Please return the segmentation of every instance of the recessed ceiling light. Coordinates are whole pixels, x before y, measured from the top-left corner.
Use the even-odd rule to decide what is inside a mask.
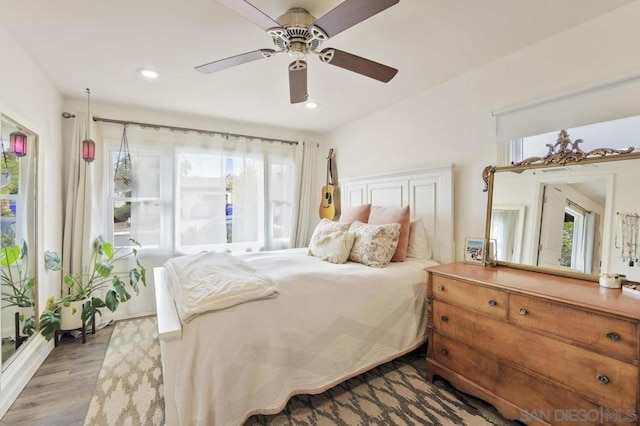
[[[320,105],[317,102],[313,101],[307,101],[305,104],[306,108],[311,109],[315,109]]]
[[[147,68],[140,68],[137,70],[139,74],[146,78],[150,79],[154,79],[158,78],[159,74],[155,71]]]

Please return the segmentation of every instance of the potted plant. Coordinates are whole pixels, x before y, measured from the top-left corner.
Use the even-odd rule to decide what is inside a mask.
[[[33,277],[29,277],[28,252],[26,242],[23,241],[22,246],[14,245],[4,246],[0,248],[0,270],[1,298],[3,302],[3,308],[12,307],[16,307],[19,314],[20,330],[24,335],[29,336],[34,333],[35,321],[35,312],[34,308],[35,294],[35,281]],[[16,336],[17,341],[20,336]]]
[[[66,315],[74,316],[77,324],[92,324],[96,314],[101,315],[101,309],[107,307],[112,313],[118,308],[119,304],[127,301],[131,298],[130,289],[138,295],[140,282],[146,286],[146,269],[139,263],[137,248],[120,247],[114,251],[112,244],[99,237],[94,242],[87,270],[75,276],[63,269],[61,258],[57,253],[46,251],[45,256],[45,269],[55,271],[62,271],[64,275],[63,281],[68,294],[58,299],[50,297],[40,317],[40,331],[47,340],[52,339],[57,330],[72,329],[67,325],[63,326],[63,321],[67,321]],[[118,272],[114,270],[115,263],[131,256],[135,259],[135,266],[125,271]],[[141,246],[134,240],[129,240],[136,246]]]

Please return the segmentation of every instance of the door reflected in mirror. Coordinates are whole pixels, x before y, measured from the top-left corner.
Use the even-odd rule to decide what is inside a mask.
[[[601,240],[603,233],[603,217],[605,212],[606,186],[605,182],[590,182],[570,184],[545,184],[542,189],[543,197],[540,219],[540,234],[537,259],[537,265],[543,267],[568,269],[587,274],[600,274],[601,250]]]
[[[36,261],[37,257],[36,236],[36,158],[38,139],[37,135],[5,115],[0,115],[1,150],[0,155],[0,275],[2,294],[0,324],[2,347],[2,367],[5,368],[15,355],[35,333],[37,328],[37,298]]]

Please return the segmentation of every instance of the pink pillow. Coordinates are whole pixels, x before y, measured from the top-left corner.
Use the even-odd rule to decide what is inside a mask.
[[[341,214],[339,218],[339,222],[344,223],[352,223],[356,221],[359,221],[363,223],[367,223],[370,213],[371,208],[371,204],[365,204],[365,205],[349,207],[342,210]]]
[[[410,221],[410,208],[407,206],[400,208],[394,208],[375,206],[371,206],[368,222],[370,224],[382,224],[399,223],[401,226],[397,249],[396,250],[391,260],[393,262],[400,262],[404,261],[406,257],[409,239]]]

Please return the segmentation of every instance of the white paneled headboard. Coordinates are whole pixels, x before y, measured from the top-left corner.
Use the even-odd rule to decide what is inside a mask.
[[[441,166],[404,172],[375,175],[363,177],[342,179],[340,183],[341,201],[342,208],[367,204],[389,207],[401,207],[409,205],[412,219],[421,218],[424,223],[428,234],[429,242],[433,252],[433,258],[442,263],[447,263],[455,261],[453,226],[453,165]]]

